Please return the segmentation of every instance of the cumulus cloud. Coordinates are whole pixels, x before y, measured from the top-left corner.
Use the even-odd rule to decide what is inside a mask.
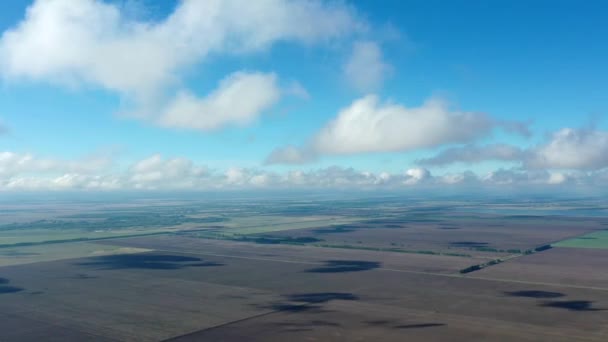
[[[253,121],[258,115],[278,101],[280,95],[280,91],[277,85],[277,78],[275,74],[269,74],[254,72],[238,72],[229,76],[220,82],[218,88],[204,98],[199,98],[188,92],[182,92],[168,105],[160,119],[160,125],[179,128],[197,129],[206,131],[216,129],[228,124],[244,125]]]
[[[378,97],[374,95],[369,95],[355,101],[348,107],[341,110],[336,118],[330,122],[318,133],[313,142],[315,150],[325,154],[349,154],[367,152],[407,151],[422,148],[433,147],[448,143],[468,142],[490,134],[494,124],[490,117],[481,113],[450,111],[446,103],[438,99],[427,100],[422,106],[415,108],[407,108],[399,104],[387,103],[381,103]]]
[[[484,146],[468,145],[449,148],[444,150],[432,157],[418,160],[418,164],[428,166],[441,166],[454,163],[461,163],[472,164],[490,160],[511,161],[520,161],[524,158],[525,152],[520,148],[515,146],[504,144],[493,144]]]
[[[269,155],[265,160],[264,163],[268,165],[275,164],[302,164],[310,162],[316,159],[316,156],[313,150],[306,149],[291,145],[288,145],[283,147],[279,147],[272,151]]]
[[[530,155],[524,163],[527,168],[535,168],[596,170],[608,167],[608,132],[591,129],[579,129],[565,128],[553,133],[546,142],[530,150]]]
[[[558,186],[567,183],[582,185],[589,185],[599,181],[599,174],[593,173],[587,173],[589,174],[575,172],[569,173],[548,171],[546,170],[526,170],[514,168],[510,169],[500,169],[490,172],[481,178],[482,182],[493,185],[522,186],[541,185]]]
[[[431,173],[427,169],[421,168],[411,168],[413,169],[409,169],[405,172],[406,178],[404,182],[406,184],[415,184],[426,181],[432,178]]]
[[[358,41],[353,44],[352,52],[343,69],[344,74],[349,83],[356,89],[362,92],[374,91],[378,89],[386,78],[391,74],[393,69],[391,65],[385,62],[383,59],[382,51],[378,43],[371,41]]]
[[[563,128],[549,135],[545,140],[536,146],[526,147],[521,147],[505,144],[494,144],[482,146],[468,145],[449,148],[440,152],[434,156],[418,160],[418,164],[426,166],[441,166],[456,163],[472,164],[490,160],[511,161],[518,163],[523,169],[536,170],[574,170],[585,171],[600,170],[608,167],[608,132],[594,129],[583,129]],[[557,182],[560,178],[556,172],[552,182]]]
[[[0,191],[66,191],[70,190],[105,191],[185,190],[192,191],[230,189],[347,189],[355,190],[372,189],[398,190],[412,187],[428,189],[443,189],[447,186],[459,187],[500,186],[516,186],[524,188],[531,185],[559,187],[565,185],[588,185],[595,186],[608,184],[608,177],[605,170],[585,173],[577,172],[558,172],[542,170],[500,169],[480,177],[469,171],[439,175],[434,175],[425,168],[411,168],[399,173],[361,171],[353,168],[334,166],[309,170],[291,170],[280,173],[258,168],[231,167],[224,170],[211,169],[186,158],[178,157],[169,158],[155,154],[120,168],[112,163],[96,163],[90,159],[68,160],[40,158],[32,155],[9,152],[1,152],[0,157]]]
[[[354,101],[351,105],[341,110],[336,117],[324,126],[305,146],[299,147],[289,146],[275,149],[267,159],[268,163],[296,164],[311,161],[320,155],[341,155],[374,152],[402,152],[454,143],[466,143],[489,135],[495,127],[500,125],[487,115],[482,113],[451,111],[446,103],[436,98],[429,99],[422,106],[411,108],[392,103],[381,103],[377,95],[368,95]]]
[[[448,185],[454,185],[458,184],[463,185],[473,185],[479,183],[479,179],[476,174],[469,170],[459,173],[449,173],[444,175],[440,177],[440,183]]]
[[[156,154],[135,163],[129,168],[129,173],[128,178],[136,188],[152,188],[163,187],[166,182],[174,187],[182,188],[196,185],[196,180],[206,177],[207,171],[206,167],[196,165],[191,161],[185,158],[175,158],[163,159],[160,154]]]
[[[4,79],[38,81],[69,86],[93,85],[118,93],[138,107],[132,114],[144,117],[160,115],[152,109],[159,107],[159,99],[171,98],[180,86],[183,73],[191,66],[207,60],[211,55],[252,53],[266,49],[278,42],[296,42],[310,44],[328,41],[365,29],[365,25],[351,8],[341,2],[272,0],[257,1],[217,0],[204,1],[192,0],[181,1],[170,15],[161,20],[143,20],[129,14],[119,5],[99,0],[37,0],[28,8],[25,17],[19,24],[3,33],[0,39],[0,73]],[[159,122],[180,126],[193,116],[192,111],[199,107],[215,109],[217,102],[209,103],[208,98],[198,99],[184,90],[170,104],[170,118]],[[242,116],[250,116],[258,106],[247,109],[237,107]],[[265,102],[253,104],[261,106],[271,101],[267,97]],[[186,113],[175,113],[178,108],[183,108]],[[216,111],[210,116],[226,114]],[[275,101],[274,95],[264,95]],[[243,87],[257,84],[243,83]]]
[[[336,117],[325,125],[321,130],[302,146],[289,146],[276,148],[266,159],[267,164],[299,164],[311,161],[322,155],[343,155],[380,152],[405,152],[420,149],[431,148],[443,145],[469,143],[492,134],[497,127],[513,133],[512,125],[519,126],[515,123],[496,120],[485,113],[455,111],[450,109],[447,103],[437,98],[428,99],[421,106],[409,108],[402,105],[389,102],[381,103],[377,95],[368,95],[354,101],[351,105],[341,110]],[[459,157],[469,153],[466,151],[454,150],[447,156],[438,156],[437,160],[424,160],[430,164],[441,163],[451,157]],[[494,151],[484,151],[488,153],[502,153],[504,158],[508,154],[507,147],[493,146]],[[523,129],[516,134],[526,134]]]
[[[90,157],[79,160],[66,160],[50,158],[40,158],[28,153],[17,153],[8,151],[0,152],[0,177],[5,177],[20,174],[35,174],[59,172],[62,173],[80,173],[87,174],[95,172],[111,165],[111,160],[106,157]]]

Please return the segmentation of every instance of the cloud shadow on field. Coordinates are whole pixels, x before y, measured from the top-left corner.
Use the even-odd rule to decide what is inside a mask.
[[[98,276],[94,276],[82,273],[79,273],[74,276],[69,278],[72,279],[77,279],[81,280],[88,279],[94,279],[98,278]]]
[[[143,269],[166,270],[174,270],[189,267],[206,267],[223,266],[224,264],[213,262],[206,262],[197,257],[191,257],[179,255],[138,253],[134,254],[110,255],[87,259],[91,261],[78,263],[77,265],[106,270],[127,269]]]
[[[320,293],[307,293],[286,295],[285,297],[290,301],[302,302],[309,303],[324,303],[328,302],[332,300],[357,300],[360,298],[352,293],[332,292],[324,292]]]
[[[564,309],[572,311],[580,311],[578,312],[587,311],[602,311],[605,309],[593,308],[593,301],[579,300],[573,300],[571,301],[550,301],[539,304],[539,306],[546,307]]]
[[[324,266],[310,269],[309,269],[304,272],[313,273],[333,273],[356,272],[370,270],[378,268],[382,265],[378,262],[367,261],[353,260],[327,260]]]
[[[19,287],[12,286],[6,285],[0,285],[0,294],[4,294],[20,292],[24,290],[23,288]]]
[[[505,295],[518,297],[537,298],[557,298],[566,296],[562,293],[556,292],[543,291],[535,290],[521,290],[523,291],[504,292]]]
[[[286,332],[293,332],[312,331],[314,327],[338,327],[342,326],[338,323],[328,321],[320,320],[313,320],[305,322],[278,322],[273,325],[284,328]]]
[[[445,326],[447,325],[443,323],[421,323],[419,324],[413,324],[399,325],[392,328],[397,329],[414,329],[427,328]]]
[[[487,242],[467,241],[457,241],[455,242],[451,242],[449,243],[451,247],[463,247],[476,248],[480,248],[487,247],[488,243]]]
[[[351,293],[333,292],[321,292],[319,293],[305,293],[284,295],[285,301],[272,303],[271,305],[259,306],[258,307],[280,311],[296,313],[301,312],[310,312],[319,313],[324,311],[320,305],[335,300],[359,300],[359,297]]]
[[[0,276],[0,294],[6,294],[20,292],[24,290],[23,288],[14,286],[6,285],[6,284],[10,283],[10,280],[6,278],[1,278]]]
[[[357,230],[357,228],[350,226],[335,226],[337,227],[320,228],[314,229],[311,231],[317,234],[327,234],[346,233],[353,232]]]

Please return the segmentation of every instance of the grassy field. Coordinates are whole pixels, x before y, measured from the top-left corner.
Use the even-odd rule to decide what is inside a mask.
[[[110,230],[97,232],[72,230],[70,231],[54,231],[38,229],[19,230],[7,231],[0,231],[0,248],[11,248],[11,246],[15,246],[31,244],[40,244],[56,242],[66,242],[70,241],[106,239],[116,237],[136,236],[166,233],[176,230],[167,228],[161,229],[148,229],[142,228],[140,229]]]
[[[294,221],[295,218],[290,218],[291,220],[287,222],[272,223],[264,224],[257,226],[246,226],[226,229],[222,229],[222,234],[239,234],[241,235],[256,234],[274,232],[319,227],[326,226],[341,225],[356,222],[360,219],[354,218],[332,217],[326,217],[324,218],[319,218],[312,220],[306,220]]]
[[[608,230],[601,230],[603,231],[598,231],[587,234],[573,238],[565,240],[552,244],[552,246],[557,247],[580,248],[591,248],[608,249]]]
[[[95,256],[112,255],[137,253],[150,251],[150,249],[119,246],[93,244],[95,243],[82,243],[77,243],[33,246],[27,247],[20,247],[0,249],[0,266],[16,265],[57,260]]]

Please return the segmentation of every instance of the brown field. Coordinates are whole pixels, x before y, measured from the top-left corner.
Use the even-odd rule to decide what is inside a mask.
[[[322,263],[326,260],[359,260],[372,263],[380,263],[386,268],[423,272],[452,274],[471,265],[483,262],[487,259],[408,253],[390,253],[373,251],[335,248],[325,248],[309,246],[302,246],[257,244],[229,241],[202,239],[179,236],[151,236],[107,241],[98,243],[120,246],[143,248],[169,252],[183,252],[214,256],[229,256],[236,259],[243,259],[253,258],[257,259],[284,262],[296,262],[316,264]]]
[[[543,252],[517,258],[509,261],[474,273],[470,276],[489,277],[504,279],[540,282],[579,286],[598,287],[608,288],[608,250],[604,249],[570,248],[556,247]]]
[[[527,283],[505,279],[477,279],[449,273],[462,258],[358,251],[307,247],[258,245],[186,238],[149,237],[115,240],[111,243],[127,246],[160,249],[153,252],[61,260],[0,268],[2,280],[0,298],[1,325],[10,325],[11,329],[0,329],[0,340],[39,341],[41,336],[56,336],[59,340],[152,341],[175,338],[179,340],[265,341],[298,340],[444,340],[448,335],[451,340],[532,341],[603,341],[608,331],[608,288]],[[417,264],[431,265],[435,262],[441,265],[437,270],[419,271]],[[173,249],[181,246],[182,252]]]
[[[385,248],[399,248],[415,251],[425,250],[446,253],[462,253],[479,256],[492,257],[499,257],[510,253],[479,251],[479,249],[514,250],[527,250],[546,244],[605,228],[603,221],[595,219],[544,217],[505,218],[501,216],[481,216],[477,218],[457,217],[444,217],[436,222],[414,222],[402,219],[375,220],[369,223],[361,223],[277,232],[258,234],[258,236],[283,237],[310,237],[323,240],[323,243],[338,245],[367,246]]]

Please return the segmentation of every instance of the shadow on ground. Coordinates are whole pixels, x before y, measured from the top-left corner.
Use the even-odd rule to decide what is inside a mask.
[[[524,291],[504,292],[505,295],[518,297],[537,298],[557,298],[566,296],[562,293],[556,292],[543,291],[533,290],[522,290]]]
[[[352,226],[336,226],[334,227],[313,229],[312,232],[319,234],[328,234],[343,233],[347,233],[352,232],[357,230],[357,228]]]
[[[282,322],[276,323],[273,325],[284,328],[284,331],[293,333],[295,332],[312,331],[316,327],[340,327],[341,325],[337,323],[328,321],[320,320],[313,320],[305,322]]]
[[[292,301],[310,303],[324,303],[328,302],[332,300],[357,300],[360,298],[352,293],[332,292],[324,292],[320,293],[311,293],[293,294],[285,296],[287,300]]]
[[[427,328],[444,326],[447,324],[441,323],[423,323],[419,324],[414,324],[398,325],[392,328],[397,329],[416,329]]]
[[[378,268],[382,265],[378,262],[365,261],[355,260],[327,260],[324,266],[310,269],[309,269],[304,272],[313,273],[333,273],[354,272],[370,270]]]
[[[403,324],[395,325],[396,322],[389,320],[374,320],[370,321],[365,321],[366,324],[373,326],[380,326],[395,329],[416,329],[436,327],[442,326],[446,326],[448,324],[440,323],[425,323],[407,324]]]
[[[130,254],[102,256],[88,259],[89,261],[78,263],[77,265],[107,270],[122,269],[144,269],[167,270],[173,270],[188,267],[207,267],[222,266],[225,264],[213,262],[206,262],[197,257],[191,257],[179,255],[157,254],[139,253],[141,254]]]
[[[6,294],[20,292],[24,290],[23,288],[14,286],[6,285],[7,284],[11,282],[8,279],[4,278],[0,278],[0,294]]]
[[[450,242],[449,246],[454,247],[461,247],[476,248],[480,248],[487,247],[488,243],[487,242],[469,241],[456,241],[454,242]]]
[[[299,312],[307,312],[311,311],[318,312],[323,312],[321,304],[323,304],[335,300],[359,300],[359,297],[351,293],[335,292],[321,292],[317,293],[305,293],[284,295],[285,300],[280,302],[276,302],[269,305],[259,306],[259,307],[272,310],[296,313]]]
[[[539,306],[546,307],[564,309],[572,311],[577,311],[581,312],[586,311],[602,311],[605,309],[595,308],[593,306],[593,301],[579,300],[574,300],[572,301],[552,301],[546,302],[539,304]]]

